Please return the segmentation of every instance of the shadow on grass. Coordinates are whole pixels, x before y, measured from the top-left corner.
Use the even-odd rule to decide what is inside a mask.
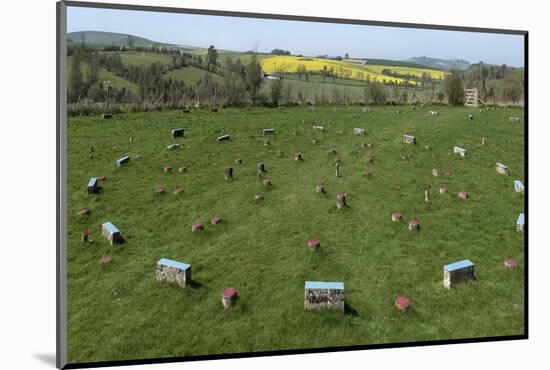
[[[45,354],[43,353],[41,354],[35,354],[32,356],[36,359],[49,366],[54,367],[56,366],[56,355],[52,353]]]
[[[357,310],[352,307],[349,303],[345,302],[344,307],[344,314],[347,316],[353,317],[357,317],[358,315],[358,314]]]
[[[197,290],[203,287],[203,284],[194,280],[193,280],[186,284],[191,288]]]

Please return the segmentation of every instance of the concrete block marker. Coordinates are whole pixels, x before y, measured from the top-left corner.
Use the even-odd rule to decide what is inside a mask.
[[[123,165],[128,163],[130,159],[130,156],[127,155],[120,158],[116,161],[116,165],[117,167],[121,167]]]
[[[171,134],[172,138],[183,137],[185,133],[183,128],[176,128],[171,130]]]
[[[464,157],[468,154],[467,153],[466,149],[456,146],[453,148],[453,152],[454,154],[458,154],[462,157]]]
[[[404,135],[403,138],[403,143],[408,144],[416,144],[416,140],[415,136],[409,135]]]
[[[177,195],[181,194],[183,191],[181,187],[176,187],[174,190],[174,194]]]
[[[109,112],[105,113],[102,114],[102,119],[109,119],[113,117],[113,114]]]
[[[109,241],[111,245],[117,244],[122,242],[122,237],[119,229],[110,222],[106,222],[102,224],[102,235]]]
[[[495,166],[496,171],[500,174],[507,175],[509,175],[509,168],[505,164],[499,163],[497,162]]]
[[[218,216],[215,216],[211,218],[211,224],[213,225],[217,225],[221,223],[222,221],[222,217]]]
[[[174,282],[181,287],[185,288],[187,283],[191,282],[192,278],[192,269],[190,264],[185,263],[165,258],[161,258],[156,265],[156,277],[157,281],[163,281]]]
[[[464,199],[464,200],[468,198],[468,193],[464,191],[462,191],[458,193],[458,198],[460,199]]]
[[[518,117],[511,117],[510,116],[509,121],[513,123],[518,123],[520,122],[520,118]]]
[[[87,185],[87,190],[88,194],[93,194],[99,192],[98,181],[98,179],[94,177],[91,177]]]
[[[312,129],[315,131],[324,131],[324,126],[315,125],[311,127],[313,128]]]
[[[440,194],[448,193],[449,189],[446,187],[440,187],[439,190]]]
[[[275,129],[271,128],[264,128],[262,132],[262,133],[264,136],[269,134],[273,134],[275,133]]]
[[[524,187],[523,183],[519,180],[515,180],[514,183],[514,190],[519,193],[524,193]]]
[[[324,193],[326,192],[325,188],[323,184],[317,184],[315,188],[315,191],[318,193]]]
[[[516,225],[516,230],[519,232],[523,232],[524,230],[524,222],[525,222],[524,218],[524,213],[520,213],[517,220]]]
[[[154,189],[154,193],[157,194],[164,194],[165,192],[165,188],[163,187],[158,187]]]
[[[345,305],[344,282],[332,282],[310,281],[305,281],[304,302],[304,306],[305,310],[320,310],[327,309],[341,311],[343,314],[345,310]]]
[[[198,223],[193,223],[192,226],[192,231],[194,232],[199,231],[204,229],[204,227],[202,223],[200,222],[196,222]]]
[[[443,270],[444,270],[443,284],[445,288],[450,289],[458,283],[474,279],[474,263],[467,259],[449,264],[444,266]]]
[[[441,172],[439,168],[433,168],[432,171],[433,176],[437,177],[440,176]]]
[[[223,289],[222,294],[222,302],[224,309],[227,309],[233,306],[236,302],[237,296],[237,292],[236,288],[227,288]]]
[[[164,166],[163,171],[166,173],[171,173],[172,169],[172,167],[170,166]]]
[[[215,140],[220,141],[225,141],[230,139],[230,136],[227,134],[223,135],[222,135],[216,138],[218,139]]]
[[[169,150],[174,150],[180,147],[180,144],[174,143],[175,144],[171,144],[166,147]]]
[[[365,136],[366,134],[366,129],[364,128],[354,128],[353,131],[353,135],[360,136]]]

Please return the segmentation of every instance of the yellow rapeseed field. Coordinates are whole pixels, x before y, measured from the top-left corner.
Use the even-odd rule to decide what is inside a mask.
[[[263,70],[269,73],[279,72],[286,73],[297,73],[299,66],[303,66],[307,71],[314,72],[321,72],[326,65],[327,71],[333,72],[336,77],[356,79],[357,80],[368,80],[378,82],[392,82],[397,84],[401,84],[406,81],[400,78],[383,75],[381,70],[389,69],[400,74],[410,74],[420,77],[423,72],[430,73],[433,78],[443,78],[444,72],[419,68],[372,65],[367,64],[363,65],[356,63],[327,59],[307,57],[285,56],[275,56],[263,58],[260,61]],[[408,82],[414,84],[414,80]]]

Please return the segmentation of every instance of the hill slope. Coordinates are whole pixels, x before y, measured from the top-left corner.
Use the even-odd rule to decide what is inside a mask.
[[[132,38],[135,47],[151,47],[155,45],[162,47],[174,48],[183,46],[173,44],[158,42],[142,37],[133,35],[110,32],[96,31],[80,31],[74,32],[67,33],[67,41],[69,42],[80,43],[83,36],[87,44],[107,45],[128,46],[129,37]]]

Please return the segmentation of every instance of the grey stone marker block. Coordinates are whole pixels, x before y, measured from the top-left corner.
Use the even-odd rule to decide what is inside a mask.
[[[403,138],[403,143],[408,144],[416,144],[416,138],[414,136],[410,135],[404,135]]]
[[[307,310],[316,310],[329,309],[341,311],[343,313],[345,310],[345,304],[344,283],[340,282],[327,282],[305,281],[304,304],[304,308]]]
[[[192,277],[191,273],[192,269],[190,264],[188,264],[169,259],[163,258],[157,262],[156,269],[156,277],[157,281],[164,281],[173,282],[177,283],[180,287],[185,288],[186,284],[191,281]]]
[[[445,288],[449,289],[458,283],[474,279],[474,265],[469,259],[464,260],[449,264],[444,266],[443,270],[444,273],[443,284]]]
[[[120,243],[122,240],[121,234],[118,228],[115,226],[110,222],[106,222],[102,224],[102,234],[111,244],[112,245]]]

